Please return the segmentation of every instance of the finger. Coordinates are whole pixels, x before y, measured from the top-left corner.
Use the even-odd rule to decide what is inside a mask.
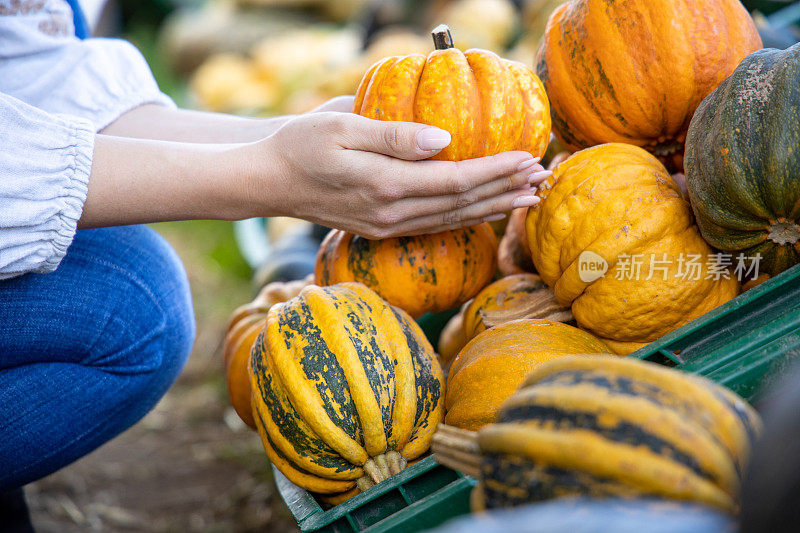
[[[531,193],[525,193],[521,195],[516,191],[511,191],[464,208],[420,217],[397,224],[397,231],[404,233],[417,232],[421,233],[442,231],[446,228],[456,228],[471,224],[476,220],[483,221],[492,216],[505,213],[519,207],[529,207],[538,203],[541,199]]]
[[[385,121],[370,119],[353,114],[347,120],[340,144],[343,148],[377,153],[399,159],[411,161],[426,159],[435,155],[451,143],[451,135],[444,130],[431,126],[411,122]]]
[[[473,189],[520,172],[529,172],[539,158],[533,158],[528,152],[514,151],[481,158],[456,162],[444,161],[424,161],[411,164],[400,162],[386,170],[386,187],[395,199],[411,197],[433,197],[467,193]]]
[[[490,183],[481,185],[467,192],[436,197],[419,197],[405,198],[394,202],[391,207],[401,219],[406,220],[432,214],[438,214],[463,208],[514,190],[519,196],[531,194],[532,174],[527,169],[509,176],[501,178]]]
[[[336,112],[349,113],[353,112],[354,104],[354,95],[344,95],[342,96],[338,96],[329,100],[310,111],[311,113],[326,112]]]

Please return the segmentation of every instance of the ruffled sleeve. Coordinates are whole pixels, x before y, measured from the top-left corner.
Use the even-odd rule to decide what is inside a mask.
[[[0,280],[31,272],[45,273],[54,270],[64,256],[73,239],[86,197],[94,145],[95,131],[90,121],[78,117],[46,113],[19,100],[0,93],[0,129],[3,139],[0,154]]]

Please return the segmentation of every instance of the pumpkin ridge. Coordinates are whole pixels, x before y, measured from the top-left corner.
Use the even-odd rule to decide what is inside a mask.
[[[371,458],[386,451],[386,439],[381,408],[379,404],[380,392],[375,389],[375,383],[370,380],[370,358],[361,354],[358,346],[346,340],[351,339],[357,343],[358,333],[349,330],[348,325],[353,326],[351,321],[358,318],[354,312],[345,313],[336,295],[325,288],[308,293],[308,305],[310,322],[330,325],[324,330],[320,330],[320,340],[327,346],[339,346],[334,356],[344,376],[344,383],[349,391],[361,429],[364,447]],[[380,420],[381,424],[376,424],[375,420]]]
[[[693,498],[716,507],[733,511],[734,505],[732,497],[712,482],[697,475],[685,466],[658,455],[649,450],[611,442],[593,433],[581,430],[569,433],[509,424],[495,423],[480,430],[478,437],[479,445],[482,451],[506,454],[518,454],[544,464],[561,468],[573,468],[647,490],[654,490],[668,497],[679,499]],[[620,463],[638,465],[635,469],[620,468]]]
[[[354,481],[340,481],[323,478],[307,472],[297,466],[280,453],[273,444],[269,436],[264,430],[263,421],[260,412],[254,409],[256,426],[259,434],[262,440],[266,454],[271,463],[275,465],[286,477],[296,483],[300,484],[308,489],[323,494],[328,493],[332,494],[349,490],[357,483]]]
[[[260,341],[255,345],[257,351],[251,359],[252,375],[256,382],[256,389],[260,394],[260,399],[271,413],[267,421],[262,417],[260,421],[265,434],[269,435],[272,445],[282,456],[307,473],[324,474],[331,479],[351,479],[348,475],[342,473],[357,467],[335,454],[337,453],[307,425],[297,413],[285,393],[278,378],[263,365],[269,354],[265,352],[264,344]],[[287,434],[291,439],[287,439]]]
[[[423,453],[427,449],[432,436],[444,415],[444,394],[443,387],[444,377],[437,361],[431,359],[432,348],[417,324],[395,309],[391,308],[407,341],[411,356],[414,362],[414,384],[417,401],[411,438],[401,449],[402,456],[408,460],[414,459]]]
[[[504,404],[497,418],[497,423],[513,423],[545,429],[555,426],[560,431],[591,431],[610,441],[631,446],[643,446],[656,454],[663,455],[688,467],[697,475],[712,480],[728,493],[734,495],[738,485],[738,472],[727,448],[702,425],[686,419],[679,413],[662,404],[632,396],[618,396],[606,390],[580,383],[569,386],[559,385],[541,386],[520,390]]]
[[[269,354],[276,361],[275,368],[291,403],[313,430],[341,455],[354,464],[363,464],[368,456],[362,445],[364,438],[358,417],[344,373],[328,344],[324,342],[320,328],[311,320],[311,311],[305,300],[298,300],[295,305],[285,304],[275,313],[275,319],[269,323]],[[309,293],[323,291],[320,287],[308,286],[300,293],[307,298]],[[311,340],[300,344],[300,339]],[[328,397],[330,402],[323,401],[323,397]]]
[[[353,284],[352,291],[363,301],[368,305],[372,304],[372,309],[380,309],[381,314],[377,319],[382,325],[381,333],[389,345],[395,347],[395,351],[391,356],[394,360],[394,376],[391,405],[388,422],[384,417],[384,426],[387,437],[387,448],[396,450],[401,449],[411,438],[414,425],[414,419],[411,410],[417,401],[413,375],[413,363],[410,348],[401,342],[403,336],[403,332],[397,321],[394,311],[391,317],[384,316],[386,307],[373,291],[364,290],[364,286]]]

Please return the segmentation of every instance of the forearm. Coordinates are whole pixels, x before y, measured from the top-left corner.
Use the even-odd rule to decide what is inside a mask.
[[[254,159],[250,153],[254,148],[250,145],[193,144],[124,138],[97,134],[87,195],[78,227],[84,228],[175,220],[198,219],[239,219],[257,215],[271,216],[270,208],[262,203],[256,210],[250,202]],[[261,179],[268,182],[270,177],[262,173]]]
[[[144,139],[194,143],[242,143],[253,142],[269,136],[293,116],[286,116],[263,119],[249,118],[217,113],[168,108],[157,105],[143,105],[124,114],[100,132],[106,135]]]

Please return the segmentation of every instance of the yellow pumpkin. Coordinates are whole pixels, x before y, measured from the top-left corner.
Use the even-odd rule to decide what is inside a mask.
[[[562,323],[545,320],[525,319],[512,321],[485,331],[474,338],[463,348],[451,365],[447,382],[445,424],[473,431],[494,421],[495,416],[502,403],[515,391],[529,373],[544,362],[567,355],[595,353],[610,353],[608,347],[600,340],[586,332]]]
[[[690,207],[670,175],[657,159],[641,148],[624,144],[606,144],[580,151],[559,165],[552,176],[540,186],[541,203],[529,209],[526,222],[527,236],[535,266],[544,281],[553,288],[561,305],[570,306],[578,325],[604,339],[619,353],[629,353],[729,300],[738,294],[738,281],[714,257],[695,226]]]

